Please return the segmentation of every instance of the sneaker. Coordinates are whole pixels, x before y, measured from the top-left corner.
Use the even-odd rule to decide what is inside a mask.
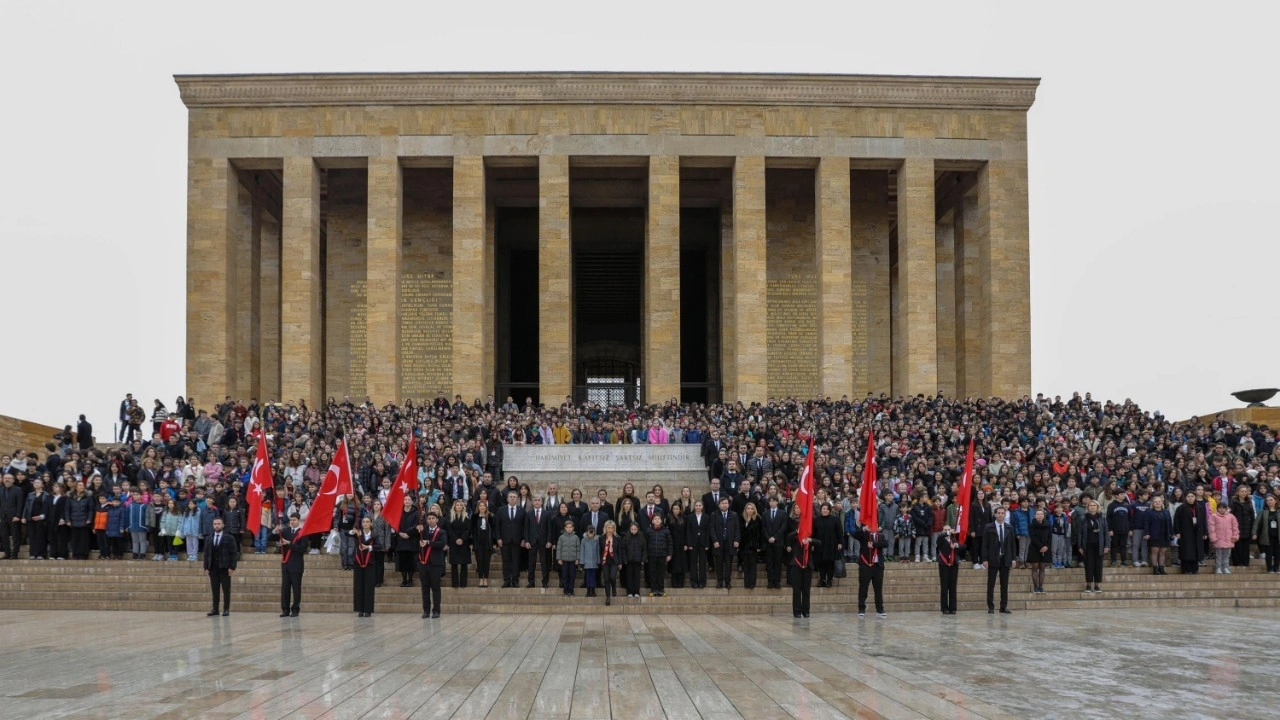
[[[887,617],[887,613],[882,612],[878,612],[880,613],[877,613],[877,618],[882,619],[886,619]]]
[[[1225,570],[1225,574],[1231,574],[1231,570],[1230,568],[1226,568]]]
[[[308,555],[317,555],[321,552],[317,549],[313,549],[308,552]]]
[[[982,565],[980,563],[976,563],[972,566],[974,570],[978,570],[982,569]]]
[[[858,617],[861,618],[865,618],[865,612],[860,611],[858,614]]]

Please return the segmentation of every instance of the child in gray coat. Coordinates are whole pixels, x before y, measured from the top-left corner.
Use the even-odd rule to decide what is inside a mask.
[[[560,569],[563,592],[565,596],[575,595],[576,569],[580,563],[581,547],[581,539],[575,534],[573,521],[566,521],[564,525],[564,531],[557,542],[555,549],[556,559]]]
[[[585,585],[587,589],[587,597],[596,597],[597,576],[600,565],[600,542],[593,526],[588,525],[585,533],[580,542],[580,562],[585,574]]]

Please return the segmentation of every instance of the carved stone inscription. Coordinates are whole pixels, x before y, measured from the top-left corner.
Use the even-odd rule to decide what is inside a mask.
[[[452,378],[452,281],[442,273],[411,273],[401,275],[401,395],[414,398],[431,398],[440,390],[450,394]]]
[[[768,384],[770,395],[809,397],[818,391],[818,357],[820,348],[818,342],[816,307],[816,277],[810,273],[782,279],[770,279],[767,284]]]

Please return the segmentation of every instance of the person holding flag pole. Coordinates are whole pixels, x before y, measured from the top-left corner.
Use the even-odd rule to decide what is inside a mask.
[[[946,525],[936,542],[935,552],[940,583],[940,602],[942,615],[955,615],[957,610],[958,579],[960,554],[964,551],[964,540],[968,535],[968,525],[970,518],[969,503],[972,490],[974,459],[974,440],[971,436],[957,498],[958,511],[956,529]]]
[[[873,587],[877,616],[882,619],[886,617],[883,600],[884,550],[888,548],[888,539],[879,527],[878,488],[878,475],[874,431],[869,431],[868,444],[863,470],[862,484],[859,493],[859,527],[854,536],[860,547],[858,557],[859,571],[858,618],[864,618],[869,587]]]
[[[810,614],[811,583],[817,555],[812,550],[821,542],[812,537],[813,511],[815,487],[814,478],[814,461],[815,451],[813,438],[810,437],[808,450],[794,501],[799,511],[799,520],[795,529],[787,535],[786,546],[790,584],[792,589],[793,618],[808,618]]]

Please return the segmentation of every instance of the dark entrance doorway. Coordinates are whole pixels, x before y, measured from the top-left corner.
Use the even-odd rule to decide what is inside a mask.
[[[641,309],[643,305],[643,251],[646,216],[643,208],[584,207],[572,209],[571,228],[573,243],[573,306],[574,318],[575,400],[629,404],[643,397],[641,358]]]
[[[495,397],[502,403],[510,395],[521,407],[529,397],[536,405],[539,401],[538,224],[537,208],[498,207],[495,218],[495,245],[496,361],[497,385]]]

